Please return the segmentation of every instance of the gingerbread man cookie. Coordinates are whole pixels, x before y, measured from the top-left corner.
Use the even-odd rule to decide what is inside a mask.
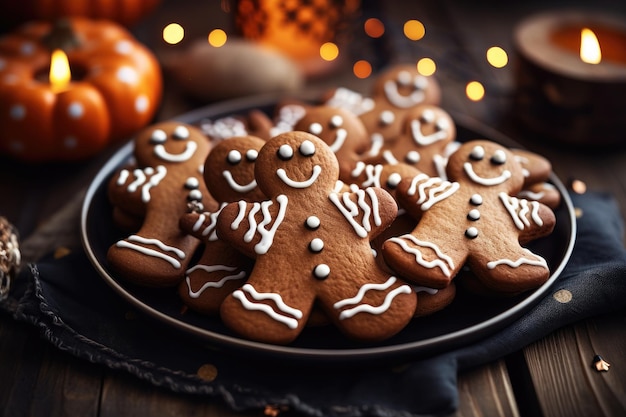
[[[410,233],[388,239],[383,245],[383,254],[388,265],[407,280],[430,287],[445,288],[466,263],[482,284],[493,290],[511,293],[536,288],[548,279],[550,271],[545,259],[521,245],[551,233],[556,221],[553,211],[543,204],[514,197],[522,188],[524,181],[523,169],[512,152],[503,146],[487,140],[475,140],[463,144],[449,159],[447,167],[448,181],[422,174],[402,181],[398,188],[396,196],[403,207],[420,221]]]
[[[210,315],[217,314],[222,301],[225,297],[245,282],[253,263],[251,259],[235,249],[229,244],[218,238],[215,230],[220,210],[212,212],[197,210],[182,215],[180,222],[181,229],[201,240],[203,244],[202,252],[197,261],[186,271],[185,278],[179,285],[178,292],[185,305],[198,312]],[[258,188],[255,180],[254,167],[258,152],[265,143],[262,139],[252,136],[231,137],[215,145],[206,159],[204,167],[204,181],[210,193],[220,205],[220,209],[230,202],[242,200],[250,202],[265,200],[265,196]]]
[[[225,299],[220,310],[221,318],[228,327],[247,338],[270,343],[285,344],[295,340],[306,324],[314,305],[319,305],[332,323],[350,337],[370,341],[385,339],[399,332],[413,317],[417,300],[410,286],[378,267],[369,242],[393,221],[397,212],[395,200],[380,188],[359,189],[352,192],[338,193],[333,190],[338,179],[339,167],[335,154],[323,140],[305,132],[297,131],[282,134],[270,139],[259,152],[255,168],[257,183],[269,199],[262,202],[250,203],[243,201],[229,204],[221,210],[217,226],[218,236],[257,260],[246,284]]]
[[[179,217],[186,212],[189,201],[207,204],[213,203],[202,179],[202,168],[211,146],[206,136],[198,128],[178,122],[164,122],[145,129],[136,136],[134,143],[134,165],[120,170],[112,177],[108,185],[108,193],[111,203],[136,216],[142,223],[138,231],[113,244],[107,252],[107,261],[110,267],[124,279],[137,284],[156,287],[176,286],[183,278],[186,269],[199,242],[196,238],[185,233],[179,227]],[[217,209],[216,205],[207,209]]]

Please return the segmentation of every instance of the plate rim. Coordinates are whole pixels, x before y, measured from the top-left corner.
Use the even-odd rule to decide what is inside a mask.
[[[134,146],[132,138],[107,160],[94,177],[86,191],[80,213],[80,232],[81,242],[89,260],[100,276],[124,300],[151,317],[167,324],[172,327],[203,339],[213,348],[232,347],[243,350],[286,358],[311,360],[336,361],[396,357],[430,352],[446,341],[453,347],[443,351],[447,352],[467,344],[451,342],[461,340],[471,335],[471,344],[481,339],[487,334],[493,334],[505,327],[537,303],[546,293],[559,277],[569,261],[576,241],[577,225],[573,203],[565,186],[553,171],[548,179],[560,192],[570,228],[570,233],[563,257],[546,282],[517,304],[490,318],[465,328],[441,335],[420,340],[393,345],[338,349],[321,349],[264,343],[219,333],[201,328],[173,317],[143,302],[108,273],[98,260],[89,241],[88,230],[88,220],[92,201],[100,187],[121,163],[131,157]],[[203,118],[225,115],[238,111],[275,104],[280,97],[272,94],[233,100],[208,105],[183,114],[170,120],[186,123],[197,122]],[[467,129],[475,130],[478,125],[480,133],[501,143],[514,144],[521,149],[526,149],[510,137],[466,115],[448,111],[455,122]],[[310,98],[305,95],[304,101]]]

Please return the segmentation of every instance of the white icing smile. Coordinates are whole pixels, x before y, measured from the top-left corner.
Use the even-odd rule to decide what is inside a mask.
[[[337,129],[336,134],[335,140],[330,146],[331,150],[336,153],[343,145],[347,136],[347,132],[345,129],[341,128],[342,129]]]
[[[425,95],[423,90],[416,90],[412,91],[410,95],[402,95],[398,90],[398,84],[392,80],[388,80],[384,85],[384,89],[387,99],[395,106],[401,108],[408,108],[420,103],[424,101]]]
[[[511,172],[505,169],[500,175],[495,177],[489,178],[484,178],[475,173],[471,163],[465,161],[464,166],[464,170],[468,177],[474,182],[482,185],[489,186],[498,185],[503,183],[508,180],[511,176]]]
[[[433,133],[429,135],[424,135],[421,130],[421,123],[417,120],[413,120],[411,123],[412,136],[417,145],[423,146],[427,146],[432,144],[438,141],[446,139],[447,135],[447,129],[438,130]]]
[[[179,154],[172,154],[168,152],[162,144],[155,145],[154,153],[160,158],[169,162],[183,162],[188,160],[192,157],[195,152],[197,148],[197,143],[192,141],[186,143],[185,151]]]
[[[244,185],[240,185],[233,177],[232,173],[228,170],[224,170],[222,174],[231,188],[232,189],[240,193],[245,193],[253,190],[257,186],[257,182],[253,179],[250,183]]]
[[[279,178],[287,185],[293,188],[306,188],[311,186],[316,181],[320,174],[322,170],[321,166],[315,164],[312,174],[310,178],[304,181],[296,181],[289,178],[285,170],[281,168],[277,169],[276,173]]]

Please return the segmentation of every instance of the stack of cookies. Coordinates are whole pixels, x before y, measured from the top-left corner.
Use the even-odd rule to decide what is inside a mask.
[[[290,99],[276,104],[272,115],[255,110],[193,125],[175,122],[158,123],[136,135],[133,161],[117,170],[107,185],[115,223],[129,234],[110,246],[107,256],[108,265],[120,278],[141,286],[174,288],[183,304],[197,313],[219,317],[233,332],[248,339],[275,344],[290,344],[307,326],[334,325],[349,338],[370,342],[385,340],[398,333],[415,318],[430,315],[448,306],[455,298],[457,284],[480,296],[505,297],[533,290],[546,282],[551,274],[546,260],[524,246],[553,232],[556,220],[553,210],[560,202],[558,192],[547,181],[552,169],[548,160],[527,150],[510,148],[483,138],[458,143],[453,118],[439,106],[440,88],[434,78],[419,75],[412,66],[397,65],[379,76],[369,97],[341,87],[329,92],[315,105]]]

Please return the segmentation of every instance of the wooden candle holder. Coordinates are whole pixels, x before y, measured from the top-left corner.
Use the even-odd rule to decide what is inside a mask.
[[[532,16],[522,21],[515,29],[514,40],[517,57],[515,72],[517,87],[514,99],[514,115],[532,130],[547,137],[561,142],[581,145],[626,143],[626,19],[580,11],[555,11]],[[591,29],[596,34],[602,53],[602,61],[597,64],[584,63],[580,56],[580,33],[583,27]]]

